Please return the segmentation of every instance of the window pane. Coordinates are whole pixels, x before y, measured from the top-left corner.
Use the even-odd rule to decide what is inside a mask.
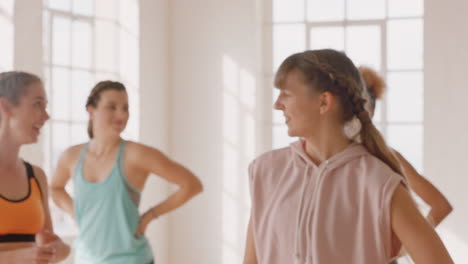
[[[347,37],[346,42],[346,50],[347,54],[353,61],[357,66],[364,65],[369,66],[378,71],[380,70],[381,62],[381,32],[379,26],[351,26],[346,28]]]
[[[131,140],[138,140],[139,130],[139,119],[134,117],[139,117],[139,100],[138,93],[135,88],[131,86],[127,86],[129,105],[130,118],[129,119],[125,131],[124,129],[123,137],[128,139]]]
[[[44,74],[42,79],[44,84],[44,88],[47,96],[50,96],[51,94],[51,86],[52,88],[51,79],[51,72],[50,67],[44,66],[44,70],[43,74]],[[50,112],[50,104],[48,104],[46,109]]]
[[[13,15],[14,7],[14,0],[0,0],[0,11],[3,11],[6,15],[11,16]]]
[[[92,54],[91,45],[92,45],[91,38],[91,26],[89,23],[82,21],[73,21],[73,51],[72,55],[73,59],[73,65],[77,67],[87,68],[91,68],[91,58]]]
[[[59,122],[53,122],[52,127],[53,131],[52,132],[52,144],[53,150],[52,161],[53,167],[55,167],[57,163],[58,159],[61,154],[66,148],[70,147],[70,128],[68,124],[67,123]]]
[[[298,22],[304,20],[304,0],[273,0],[273,22]]]
[[[421,69],[423,66],[423,23],[421,19],[413,19],[409,20],[394,20],[388,22],[388,66],[390,70],[411,69]]]
[[[53,53],[53,63],[61,65],[70,65],[70,59],[71,51],[70,53],[71,45],[71,33],[70,35],[71,27],[71,22],[69,19],[57,16],[54,16],[53,19],[52,45]]]
[[[54,67],[52,74],[52,92],[53,90],[52,99],[52,118],[56,120],[70,120],[70,103],[71,99],[70,94],[71,85],[70,78],[70,74],[69,70],[57,67]]]
[[[295,24],[291,25],[275,25],[273,28],[273,56],[274,66],[273,71],[275,71],[283,61],[286,58],[294,53],[300,52],[305,50],[305,26],[302,24]]]
[[[381,135],[385,137],[384,130],[382,124],[377,122],[378,123],[374,123],[374,124],[377,129],[381,134]]]
[[[43,55],[43,59],[45,63],[50,64],[52,63],[51,56],[52,52],[51,47],[51,43],[52,39],[50,38],[51,34],[52,26],[51,28],[52,22],[51,17],[51,11],[50,13],[47,9],[45,10],[44,10],[42,14],[43,14],[42,23],[43,23],[42,28],[42,44],[43,48],[42,49]]]
[[[119,79],[119,75],[114,73],[101,72],[97,72],[95,76],[94,82],[96,83],[102,81],[107,80],[118,81]]]
[[[117,17],[117,7],[119,7],[115,4],[115,0],[99,0],[95,1],[95,9],[96,17],[101,18],[112,19],[116,19]]]
[[[90,92],[92,88],[92,77],[90,72],[77,70],[72,73],[72,95],[73,100],[71,100],[72,108],[72,120],[77,121],[88,121],[88,114],[85,107],[86,102]]]
[[[139,71],[138,48],[138,41],[136,38],[129,34],[124,30],[120,30],[120,43],[119,41],[120,49],[120,71],[122,80],[128,85],[133,85],[137,86],[138,84]]]
[[[13,66],[14,42],[13,26],[10,20],[0,15],[0,34],[2,35],[2,39],[0,42],[0,71],[12,70]]]
[[[361,19],[359,20],[374,19],[383,19],[385,16],[385,0],[347,0],[347,18],[352,20]]]
[[[289,137],[288,134],[288,129],[286,125],[276,125],[274,126],[273,127],[273,133],[272,137],[273,143],[272,141],[273,149],[281,148],[284,147],[289,146],[289,144],[297,140],[299,138],[293,137]]]
[[[388,137],[389,145],[393,148],[399,152],[420,172],[422,172],[423,162],[423,129],[422,125],[389,125],[388,130]]]
[[[48,0],[48,4],[49,8],[64,11],[70,11],[71,9],[71,0]],[[82,0],[78,0],[80,1]]]
[[[373,119],[372,117],[373,122],[377,123],[382,121],[382,105],[380,100],[376,102],[376,106],[374,110],[374,114]]]
[[[117,30],[115,23],[104,21],[100,21],[96,21],[95,34],[95,45],[96,49],[95,51],[96,67],[101,70],[115,72],[117,71],[117,54],[116,46],[118,41]]]
[[[139,25],[138,21],[139,15],[138,0],[120,0],[120,7],[119,11],[120,16],[119,21],[121,25],[134,34],[137,34],[139,30]]]
[[[424,12],[424,1],[422,0],[413,0],[409,1],[405,0],[388,0],[388,12],[390,17],[395,17],[422,16]]]
[[[325,1],[321,0],[308,0],[308,13],[307,17],[309,21],[333,21],[344,20],[344,0],[329,0]]]
[[[89,137],[87,133],[87,123],[77,123],[71,125],[71,140],[70,144],[73,145],[75,145],[87,142],[88,140],[89,142]]]
[[[74,0],[73,3],[73,12],[77,14],[88,16],[92,16],[93,14],[93,10],[94,0]],[[97,0],[98,3],[101,0]]]
[[[403,72],[401,73],[389,73],[387,78],[389,90],[388,91],[388,112],[387,110],[388,120],[397,122],[406,121],[423,122],[423,76],[421,72]]]
[[[344,31],[343,27],[315,27],[310,30],[310,49],[320,49],[329,48],[337,50],[344,51]]]

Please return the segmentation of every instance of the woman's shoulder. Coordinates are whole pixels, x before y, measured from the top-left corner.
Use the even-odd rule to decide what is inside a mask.
[[[156,148],[148,145],[133,141],[126,141],[125,144],[125,155],[126,159],[130,159],[136,161],[144,161],[149,159],[153,160],[158,159],[165,159],[167,158],[165,154],[163,152]]]
[[[144,154],[149,152],[158,151],[160,150],[145,144],[129,140],[126,140],[125,143],[125,148],[127,152],[137,153]]]
[[[252,162],[252,164],[262,164],[266,163],[268,164],[275,163],[283,161],[289,157],[291,156],[291,151],[292,151],[290,146],[272,150],[263,153],[258,156]]]
[[[268,178],[270,179],[279,177],[281,173],[277,173],[283,169],[281,168],[286,168],[293,157],[293,155],[291,147],[283,147],[285,148],[276,149],[268,151],[260,155],[251,162],[248,169],[250,179],[252,180],[255,178]]]
[[[48,183],[46,175],[44,171],[40,166],[32,164],[28,162],[26,162],[30,167],[32,171],[32,175],[39,185],[39,188],[42,190],[48,186]],[[28,170],[28,174],[30,173]]]
[[[359,169],[360,173],[357,173],[355,176],[360,179],[364,183],[369,186],[377,187],[375,186],[384,187],[390,185],[396,185],[400,183],[407,184],[405,178],[400,173],[396,172],[388,165],[383,161],[377,157],[373,155],[369,154],[370,155],[364,155],[357,159],[352,162],[352,166]]]
[[[81,143],[83,144],[79,144],[71,146],[64,150],[60,156],[59,161],[59,165],[71,166],[74,165],[79,158],[81,153],[83,149],[87,143]]]

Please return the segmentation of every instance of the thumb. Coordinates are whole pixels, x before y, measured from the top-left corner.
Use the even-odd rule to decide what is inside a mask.
[[[137,228],[137,230],[135,234],[135,237],[138,238],[141,234],[141,230],[142,226],[141,222],[140,222]]]

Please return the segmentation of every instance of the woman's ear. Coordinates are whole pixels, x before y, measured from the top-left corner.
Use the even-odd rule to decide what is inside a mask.
[[[326,91],[328,92],[323,92],[320,96],[319,100],[320,106],[319,104],[320,114],[322,114],[322,115],[330,111],[335,103],[335,99],[333,95],[330,92]]]
[[[0,117],[3,118],[10,118],[12,114],[11,109],[12,111],[12,106],[11,102],[4,98],[0,98]]]
[[[86,109],[89,114],[90,119],[92,119],[95,108],[92,106],[87,106]]]

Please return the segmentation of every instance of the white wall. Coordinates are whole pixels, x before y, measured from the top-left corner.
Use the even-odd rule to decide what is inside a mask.
[[[169,155],[169,133],[170,129],[169,125],[168,102],[169,81],[168,62],[168,0],[140,1],[140,92],[140,141],[145,144],[155,147]],[[153,252],[156,259],[156,263],[169,263],[169,250],[168,246],[169,230],[169,224],[168,217],[163,216],[150,224],[146,233],[153,248]],[[168,184],[159,178],[155,177],[150,177],[144,189],[140,208],[142,212],[155,205],[168,195]]]
[[[260,20],[256,1],[248,0],[203,0],[199,1],[181,0],[172,0],[170,4],[171,86],[170,104],[171,136],[171,152],[176,159],[189,167],[202,179],[205,188],[204,193],[185,207],[173,213],[170,218],[170,263],[212,264],[227,263],[239,263],[244,241],[245,223],[248,211],[248,198],[246,186],[246,162],[254,156],[255,148],[257,90],[260,86]]]
[[[467,202],[468,172],[467,152],[468,148],[468,123],[467,114],[468,82],[467,78],[468,60],[468,30],[466,29],[468,8],[468,2],[459,0],[440,1],[436,0],[426,0],[425,5],[425,133],[425,154],[424,166],[426,174],[443,192],[447,196],[454,208],[453,214],[442,225],[439,229],[456,263],[466,263],[468,259],[468,206]]]
[[[43,78],[43,60],[42,37],[42,7],[43,1],[41,0],[36,1],[16,0],[14,4],[14,70],[31,72]],[[20,156],[32,163],[38,165],[42,165],[44,160],[42,153],[42,147],[44,143],[44,138],[42,134],[38,143],[32,145],[28,145],[21,148]]]

